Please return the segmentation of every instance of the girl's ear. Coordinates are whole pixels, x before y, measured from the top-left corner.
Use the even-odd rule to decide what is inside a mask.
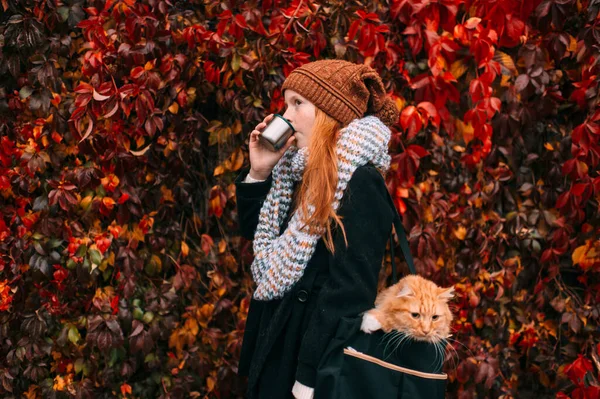
[[[440,288],[437,298],[441,300],[447,300],[445,301],[452,299],[454,296],[454,287],[451,287],[447,288]]]
[[[404,285],[403,285],[401,289],[396,296],[399,298],[402,297],[414,297],[414,293],[410,287],[406,284]]]

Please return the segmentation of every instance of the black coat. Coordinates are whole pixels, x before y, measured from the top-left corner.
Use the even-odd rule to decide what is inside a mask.
[[[344,193],[338,212],[343,222],[348,242],[347,249],[340,229],[334,229],[335,255],[330,254],[321,238],[302,277],[283,298],[269,301],[251,300],[244,335],[239,366],[239,374],[248,376],[248,398],[273,399],[293,398],[291,389],[296,379],[308,387],[314,387],[316,372],[320,359],[337,328],[340,318],[346,316],[355,316],[373,307],[377,292],[378,279],[387,242],[390,236],[394,214],[390,204],[384,179],[374,166],[366,165],[356,169]],[[249,170],[245,168],[236,180],[238,217],[242,236],[253,240],[261,207],[272,184],[272,175],[265,182],[251,183],[242,183]],[[285,229],[290,218],[289,214],[281,228],[282,233]]]

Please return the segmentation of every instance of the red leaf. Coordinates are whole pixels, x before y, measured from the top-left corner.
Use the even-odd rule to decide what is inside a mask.
[[[247,28],[247,23],[244,17],[240,14],[239,14],[235,16],[235,20],[236,24],[242,28]]]
[[[132,69],[130,75],[133,79],[139,79],[145,72],[145,71],[144,67],[141,67],[139,66]]]
[[[425,115],[428,119],[432,119],[432,123],[435,127],[439,127],[441,119],[437,109],[431,102],[420,102],[417,107],[419,110],[423,110]]]
[[[410,155],[414,157],[422,158],[430,154],[429,153],[425,148],[424,148],[418,145],[411,145],[406,148],[407,153],[408,152],[412,154]]]
[[[85,114],[86,110],[86,108],[84,107],[79,107],[74,110],[69,120],[73,121],[77,121],[79,119]]]
[[[574,384],[583,385],[583,379],[587,373],[587,372],[592,371],[592,366],[591,362],[587,359],[583,357],[583,355],[579,354],[577,359],[572,363],[565,368],[564,371]],[[575,314],[573,317],[577,317]]]
[[[201,239],[201,248],[204,253],[205,254],[209,254],[211,249],[214,245],[214,241],[213,241],[212,237],[206,234],[202,234]]]
[[[359,11],[356,11],[356,13],[360,18],[364,20],[365,19],[367,18],[367,13],[361,10],[357,10]]]
[[[570,197],[570,191],[567,191],[563,193],[557,198],[556,204],[556,208],[558,208],[559,209],[565,207]]]
[[[89,94],[93,92],[93,86],[87,83],[83,82],[82,82],[74,89],[75,93],[82,94]]]
[[[92,132],[94,124],[94,123],[90,118],[89,123],[87,129],[85,133],[82,138],[81,137],[80,143],[87,139]]]
[[[112,101],[114,101],[114,105],[111,110],[106,113],[103,117],[103,118],[107,119],[111,117],[116,113],[119,108],[119,102],[115,100]],[[112,103],[110,102],[106,104],[110,105]]]
[[[360,21],[357,20],[353,22],[348,32],[348,41],[352,41],[355,37],[358,30],[359,24],[360,26]]]
[[[412,106],[409,106],[404,108],[401,114],[400,119],[400,123],[404,131],[406,131],[408,140],[412,139],[421,129],[423,124],[421,116],[416,107]]]
[[[576,196],[582,196],[586,189],[589,187],[589,183],[576,183],[571,189],[571,193]]]

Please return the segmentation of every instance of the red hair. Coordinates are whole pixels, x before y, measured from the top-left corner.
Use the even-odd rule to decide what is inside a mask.
[[[298,199],[297,207],[303,210],[304,215],[308,215],[308,204],[314,205],[314,211],[310,218],[303,222],[309,226],[309,231],[314,234],[323,231],[323,238],[327,248],[334,254],[334,248],[331,222],[334,221],[341,229],[346,245],[348,245],[344,228],[341,218],[337,215],[333,208],[333,204],[338,181],[338,170],[336,149],[338,134],[343,125],[316,107],[314,124],[309,146],[307,162],[297,197]]]

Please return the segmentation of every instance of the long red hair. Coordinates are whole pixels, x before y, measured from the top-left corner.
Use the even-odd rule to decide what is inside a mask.
[[[338,181],[338,170],[336,150],[336,146],[339,132],[343,125],[319,109],[315,107],[315,120],[308,150],[309,155],[297,196],[296,208],[302,209],[304,215],[308,215],[308,204],[312,204],[315,208],[313,213],[309,219],[303,222],[309,226],[310,233],[317,233],[324,230],[323,238],[327,248],[334,254],[334,247],[332,231],[332,222],[333,220],[341,229],[347,247],[348,246],[345,230],[341,219],[333,209],[333,204]]]

